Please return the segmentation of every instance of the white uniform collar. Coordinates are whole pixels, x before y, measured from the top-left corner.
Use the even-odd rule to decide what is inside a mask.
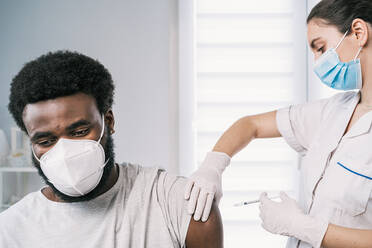
[[[369,133],[371,129],[372,123],[372,111],[370,111],[361,116],[354,124],[344,136],[343,138],[350,138],[364,134]],[[354,107],[353,105],[353,111],[354,111],[356,106],[359,102],[360,98],[360,92],[357,92],[359,93],[355,96],[357,99],[357,103]]]

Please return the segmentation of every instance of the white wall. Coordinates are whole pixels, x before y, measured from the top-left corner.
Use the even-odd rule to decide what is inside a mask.
[[[178,172],[178,122],[177,49],[177,0],[123,0],[119,1],[77,0],[52,1],[44,0],[22,1],[2,0],[0,6],[0,127],[9,134],[9,127],[14,124],[6,108],[8,102],[9,86],[12,77],[17,73],[24,63],[44,53],[61,49],[75,50],[97,59],[105,65],[112,74],[116,85],[114,113],[116,118],[115,137],[117,161],[126,161],[137,162],[147,166],[160,165],[173,172]]]

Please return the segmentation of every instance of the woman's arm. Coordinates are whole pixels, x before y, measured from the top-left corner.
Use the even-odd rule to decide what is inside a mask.
[[[343,227],[331,224],[329,224],[328,228],[322,242],[322,247],[327,248],[372,248],[372,230],[368,230],[354,229]]]
[[[258,138],[269,138],[280,137],[281,135],[278,130],[276,123],[276,111],[270,112],[252,116],[247,116],[242,118],[237,121],[226,131],[224,133],[213,148],[213,151],[225,153],[231,157],[237,153],[250,143],[253,139]]]
[[[222,186],[221,181],[222,173],[229,164],[232,157],[251,142],[255,138],[281,137],[276,124],[276,111],[256,115],[244,117],[235,122],[221,137],[216,144],[212,152],[208,152],[202,164],[191,176],[185,188],[185,199],[189,200],[188,209],[189,213],[194,215],[194,220],[198,220],[207,221],[213,201],[214,199],[218,205],[219,201],[222,196]]]

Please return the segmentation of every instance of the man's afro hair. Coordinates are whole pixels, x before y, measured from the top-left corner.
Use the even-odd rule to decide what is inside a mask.
[[[8,108],[16,123],[23,131],[27,132],[22,117],[25,106],[36,102],[53,99],[78,93],[84,93],[95,98],[98,110],[103,114],[113,106],[114,86],[112,78],[109,72],[100,62],[82,54],[76,52],[66,51],[58,51],[45,54],[36,59],[25,64],[21,70],[13,79],[11,85]]]

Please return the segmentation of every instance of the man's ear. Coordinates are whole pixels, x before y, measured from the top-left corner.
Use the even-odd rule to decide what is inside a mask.
[[[109,131],[111,134],[115,132],[114,128],[115,122],[114,116],[112,110],[113,109],[109,109],[105,114],[104,116],[105,122],[105,126],[107,126]]]
[[[351,30],[355,38],[358,42],[360,47],[364,47],[367,44],[369,36],[369,31],[370,25],[366,22],[363,20],[359,18],[357,18],[352,22],[351,29]]]

